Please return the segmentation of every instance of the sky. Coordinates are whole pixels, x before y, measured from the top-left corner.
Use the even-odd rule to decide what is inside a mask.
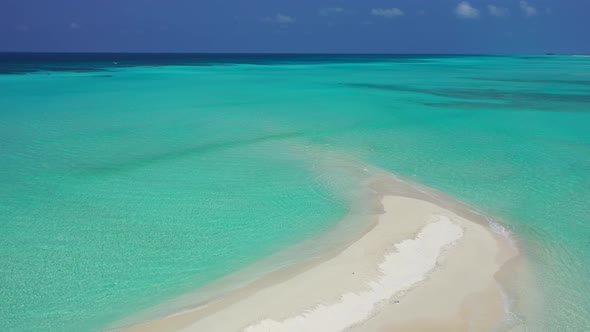
[[[41,52],[186,52],[231,53],[433,53],[439,54],[460,53],[553,53],[590,54],[590,0],[292,0],[0,0],[0,51]]]

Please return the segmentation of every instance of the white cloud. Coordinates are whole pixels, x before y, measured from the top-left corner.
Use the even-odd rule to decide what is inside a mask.
[[[479,17],[479,10],[471,6],[467,1],[462,1],[464,2],[459,3],[455,9],[455,13],[458,17],[468,19],[475,19]]]
[[[72,22],[69,24],[69,28],[72,29],[79,29],[80,27],[80,25],[78,23]]]
[[[520,7],[523,12],[525,16],[530,17],[537,15],[537,13],[538,13],[536,8],[528,4],[528,2],[523,0],[524,1],[520,1]]]
[[[321,16],[327,16],[340,14],[344,13],[345,10],[343,8],[337,7],[329,7],[327,8],[322,8],[318,10],[318,14]]]
[[[295,18],[279,13],[275,15],[270,17],[268,17],[263,19],[264,22],[274,23],[281,24],[290,24],[295,22]]]
[[[499,17],[501,18],[506,17],[510,15],[510,13],[508,9],[504,7],[498,7],[493,5],[489,5],[487,6],[489,14],[492,16]]]
[[[404,12],[398,8],[391,8],[385,9],[377,8],[371,10],[371,14],[376,16],[380,16],[386,18],[393,18],[397,17],[405,15],[404,14]]]

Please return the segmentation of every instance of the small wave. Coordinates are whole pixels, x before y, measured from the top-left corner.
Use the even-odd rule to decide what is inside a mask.
[[[510,297],[506,291],[498,284],[498,288],[502,298],[504,306],[504,320],[500,324],[494,331],[503,331],[516,326],[524,323],[524,319],[515,312],[513,310],[514,299]]]

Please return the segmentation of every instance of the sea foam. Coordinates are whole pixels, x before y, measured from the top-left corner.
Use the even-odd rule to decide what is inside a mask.
[[[389,299],[396,294],[407,289],[424,280],[435,267],[438,258],[445,247],[460,239],[463,235],[463,229],[454,223],[447,216],[437,215],[434,221],[423,227],[416,238],[403,241],[395,245],[395,251],[386,255],[379,266],[382,276],[367,283],[368,290],[358,293],[347,293],[342,295],[339,302],[331,304],[321,304],[299,315],[280,321],[266,319],[246,328],[246,332],[271,331],[339,331],[366,320],[372,313],[378,304]]]

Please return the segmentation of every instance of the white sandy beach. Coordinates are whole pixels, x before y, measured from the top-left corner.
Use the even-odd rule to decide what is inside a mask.
[[[385,211],[371,230],[344,250],[325,260],[289,272],[277,273],[202,308],[131,327],[128,331],[350,331],[491,331],[506,318],[505,306],[500,286],[494,277],[505,263],[517,254],[517,250],[503,237],[490,231],[489,226],[479,221],[469,220],[450,210],[425,200],[392,195],[383,197],[381,202]]]

